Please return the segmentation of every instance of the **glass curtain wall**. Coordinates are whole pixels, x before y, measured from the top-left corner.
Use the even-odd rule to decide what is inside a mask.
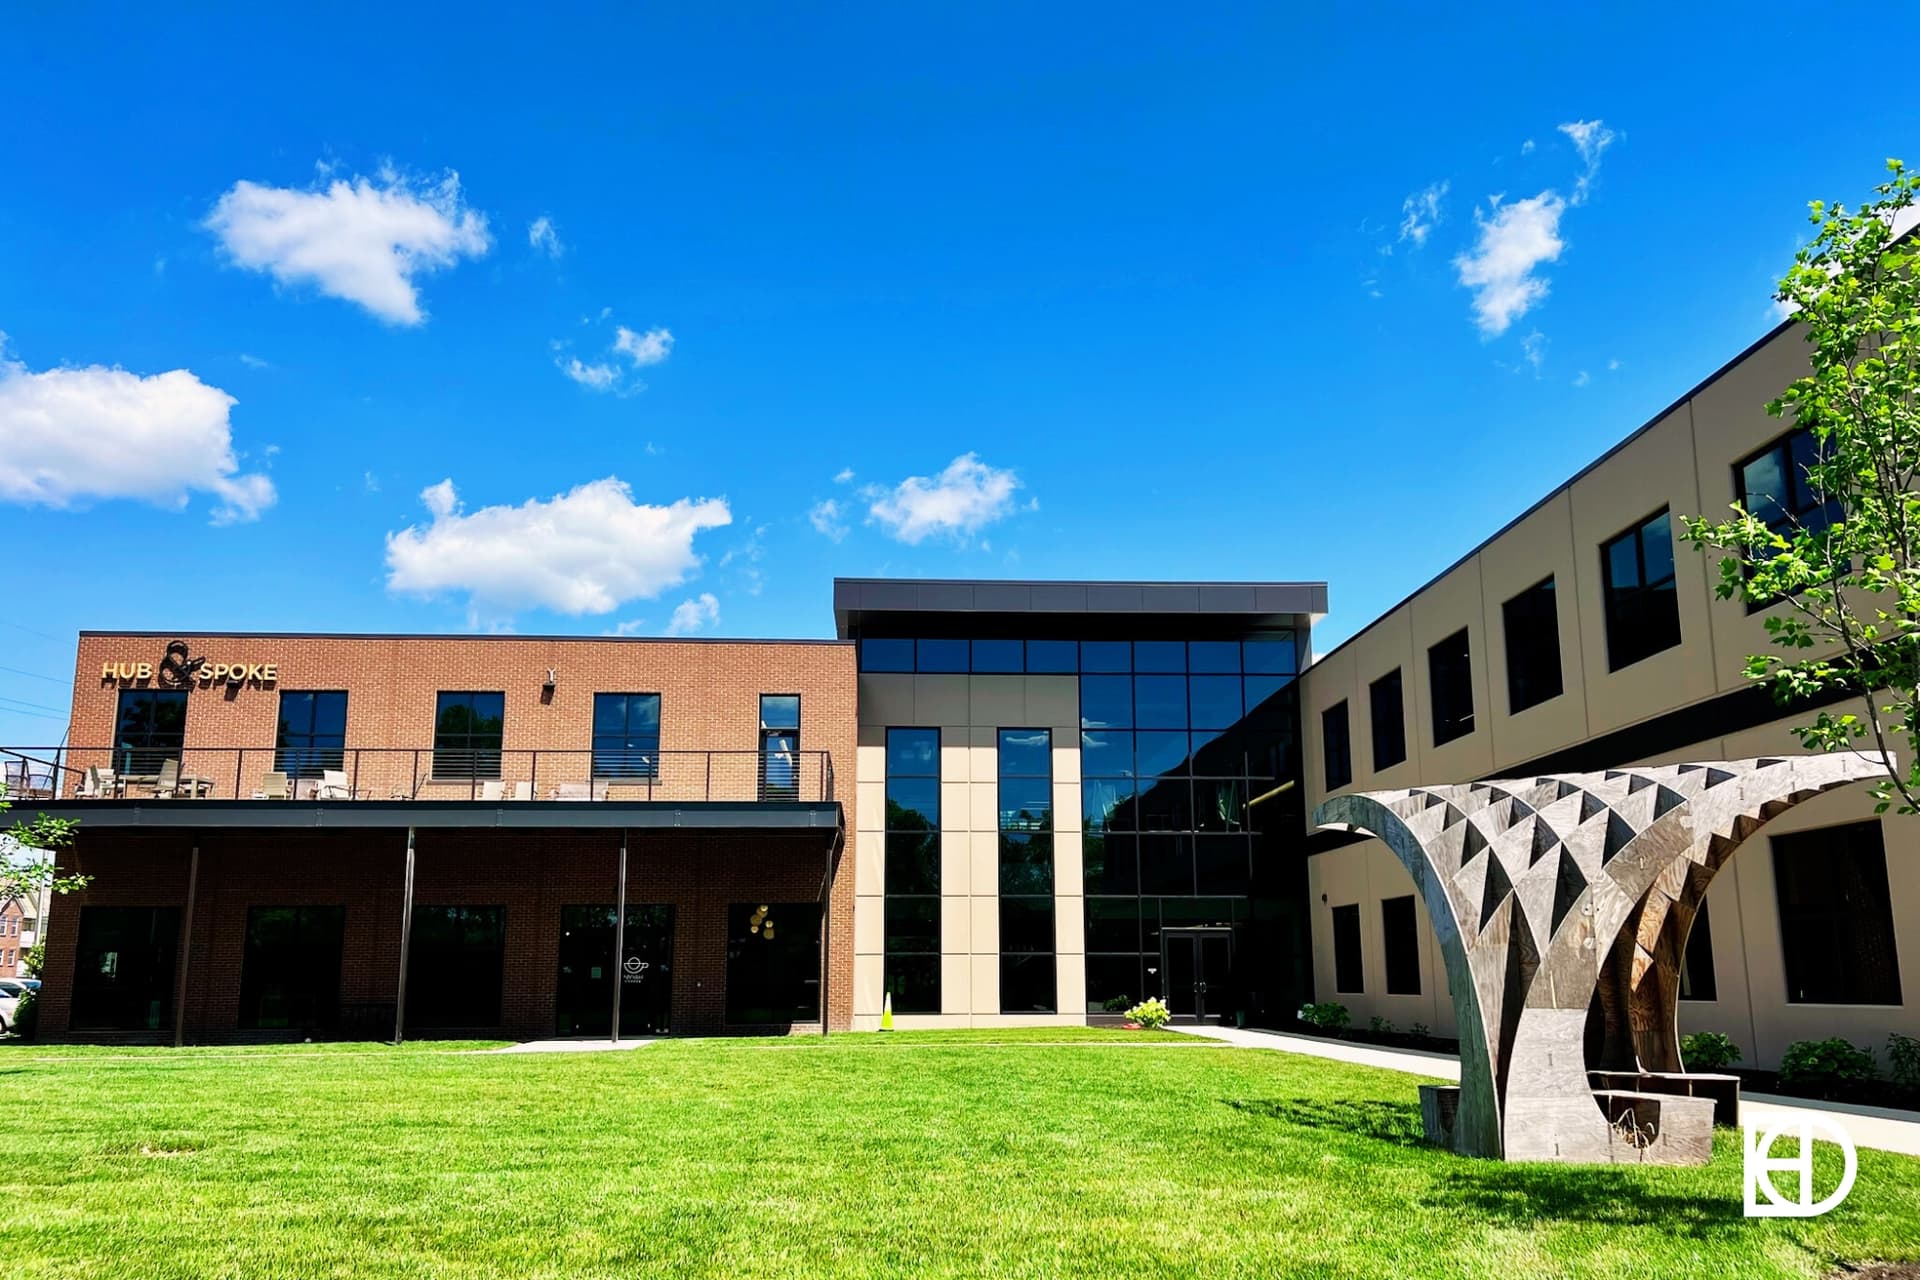
[[[884,985],[896,1013],[938,1013],[941,1006],[940,963],[941,936],[940,733],[934,728],[888,728],[886,736],[885,888]]]

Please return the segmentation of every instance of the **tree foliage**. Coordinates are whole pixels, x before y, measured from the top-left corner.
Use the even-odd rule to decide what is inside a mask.
[[[1,904],[11,899],[34,900],[43,892],[68,893],[84,886],[88,877],[63,874],[55,861],[58,851],[70,842],[75,822],[40,815],[6,827],[5,818],[11,808],[4,786],[0,786],[0,856],[0,900]]]
[[[1737,503],[1730,519],[1684,518],[1684,537],[1697,548],[1722,551],[1717,596],[1775,606],[1765,622],[1773,652],[1748,657],[1746,676],[1769,685],[1778,702],[1837,706],[1794,730],[1807,749],[1827,752],[1871,747],[1897,753],[1876,793],[1883,811],[1897,802],[1902,813],[1920,810],[1920,495],[1914,491],[1920,471],[1920,288],[1915,237],[1895,234],[1920,195],[1920,176],[1889,160],[1890,179],[1876,187],[1873,199],[1855,208],[1815,200],[1809,208],[1816,232],[1779,285],[1778,299],[1792,310],[1809,346],[1810,370],[1766,407],[1769,413],[1809,430],[1816,448],[1802,472],[1812,494],[1837,508],[1833,519],[1795,519],[1751,494],[1749,506],[1765,507],[1773,522]]]

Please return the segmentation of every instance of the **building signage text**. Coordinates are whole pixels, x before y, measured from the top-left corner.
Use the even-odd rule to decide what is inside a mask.
[[[157,679],[161,684],[174,687],[250,684],[263,687],[277,683],[277,662],[215,662],[203,657],[190,656],[189,648],[184,641],[174,641],[168,645],[159,663],[144,661],[110,661],[101,663],[102,683],[136,683]]]

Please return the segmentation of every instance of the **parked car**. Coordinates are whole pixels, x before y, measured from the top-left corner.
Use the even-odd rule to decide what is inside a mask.
[[[26,978],[0,978],[0,993],[12,999],[17,999],[29,990],[37,990],[40,985],[39,980]]]
[[[11,980],[30,991],[36,992],[41,988],[42,979],[28,977],[21,977]]]
[[[17,989],[11,992],[0,992],[0,1034],[4,1034],[12,1029],[20,994]]]

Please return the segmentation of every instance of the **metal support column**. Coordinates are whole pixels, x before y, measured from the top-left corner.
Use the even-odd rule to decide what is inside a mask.
[[[200,850],[197,839],[190,852],[189,872],[178,964],[179,971],[175,1013],[174,1046],[181,1047],[184,1042],[184,1029],[188,987],[188,978],[196,901]]]
[[[822,891],[822,908],[820,946],[821,966],[819,987],[820,999],[820,1025],[823,1038],[829,1033],[830,1001],[830,981],[831,899],[835,858],[845,837],[843,829],[828,843]]]
[[[415,829],[410,826],[407,830],[401,925],[400,935],[399,970],[397,987],[395,1025],[393,1042],[397,1047],[403,1040],[415,878]]]
[[[619,848],[616,893],[615,952],[613,959],[613,986],[610,1039],[616,1045],[620,1039],[621,1006],[624,981],[626,891],[628,852],[628,832],[623,829]]]

